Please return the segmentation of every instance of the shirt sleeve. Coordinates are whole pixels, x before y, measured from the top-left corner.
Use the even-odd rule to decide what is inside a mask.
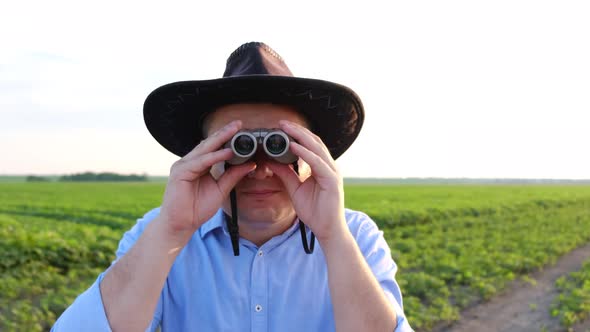
[[[51,332],[80,331],[101,332],[111,330],[105,311],[100,290],[100,284],[108,269],[105,272],[101,273],[91,287],[81,294],[76,299],[62,314],[51,329]],[[112,263],[109,269],[130,249],[140,236],[147,225],[152,220],[159,214],[159,208],[155,208],[147,213],[128,231],[124,235],[119,244],[116,254],[116,258]],[[146,331],[155,331],[160,324],[162,313],[162,297],[160,297],[154,314],[154,318],[150,324]]]
[[[396,332],[404,332],[413,331],[408,322],[403,311],[403,301],[401,291],[395,277],[397,270],[397,264],[392,260],[390,249],[383,235],[383,231],[379,230],[376,224],[370,217],[363,213],[357,212],[353,213],[348,209],[349,219],[349,227],[355,238],[360,249],[373,273],[380,284],[386,296],[392,304],[396,312],[397,318],[397,325]]]

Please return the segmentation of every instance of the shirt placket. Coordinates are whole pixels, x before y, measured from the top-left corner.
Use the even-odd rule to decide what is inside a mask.
[[[268,314],[269,310],[268,305],[268,265],[265,258],[265,253],[263,249],[259,249],[254,257],[251,271],[251,320],[252,324],[251,329],[252,332],[266,332],[268,328]]]

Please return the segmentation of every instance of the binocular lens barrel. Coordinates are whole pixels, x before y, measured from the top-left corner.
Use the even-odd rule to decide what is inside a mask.
[[[254,139],[248,135],[240,135],[234,140],[233,145],[233,150],[239,154],[244,156],[246,155],[250,155],[255,148],[256,147],[256,143]]]
[[[265,144],[265,148],[268,153],[272,155],[282,155],[285,151],[287,148],[287,141],[285,137],[284,136],[277,133],[273,133],[266,138],[264,144]]]
[[[235,155],[235,160],[232,160],[232,164],[241,163],[245,161],[250,157],[255,154],[257,147],[257,139],[252,133],[248,132],[242,132],[235,134],[232,139],[226,146],[230,146]]]

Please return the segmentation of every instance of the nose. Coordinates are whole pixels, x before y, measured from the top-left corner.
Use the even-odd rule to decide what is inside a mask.
[[[256,169],[248,174],[248,177],[254,179],[261,180],[274,175],[272,171],[268,166],[268,158],[264,152],[259,151],[254,157],[253,161],[256,163]]]
[[[248,177],[253,179],[262,180],[268,177],[272,177],[274,175],[272,171],[268,166],[266,161],[260,160],[256,160],[256,169],[252,171],[248,174]]]

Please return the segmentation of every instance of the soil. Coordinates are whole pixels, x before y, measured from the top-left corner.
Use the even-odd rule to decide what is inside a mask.
[[[480,332],[503,331],[519,332],[538,331],[568,331],[564,327],[560,326],[558,317],[551,317],[550,310],[551,303],[558,294],[555,284],[556,279],[569,273],[580,269],[583,262],[590,259],[590,243],[576,249],[560,258],[555,265],[546,267],[530,275],[532,279],[536,280],[536,284],[519,280],[514,282],[503,292],[490,300],[467,309],[461,313],[461,320],[450,326],[438,326],[432,331],[441,332],[452,332],[475,331]],[[590,331],[590,318],[572,327],[569,331],[580,332]]]

